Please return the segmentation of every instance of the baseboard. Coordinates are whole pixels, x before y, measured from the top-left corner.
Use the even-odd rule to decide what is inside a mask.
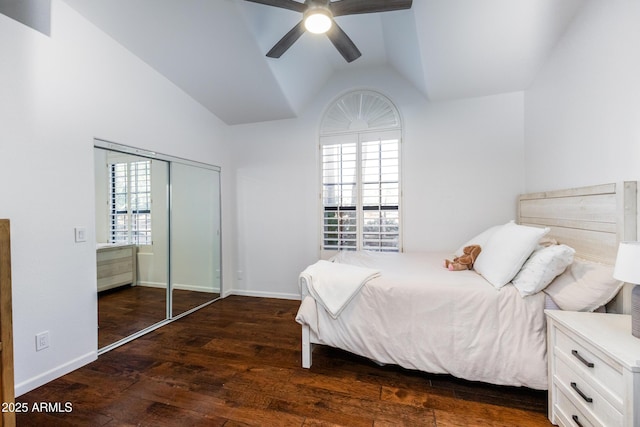
[[[167,285],[166,283],[162,282],[139,281],[138,281],[136,284],[136,286],[166,289]]]
[[[94,361],[97,360],[97,351],[92,351],[86,354],[66,363],[48,371],[15,385],[15,396],[17,397],[37,388],[73,371]]]
[[[179,290],[183,290],[199,292],[212,293],[218,293],[219,295],[219,288],[215,289],[212,289],[211,287],[195,285],[181,284],[174,284],[172,289]]]
[[[195,285],[181,284],[174,284],[172,289],[181,290],[185,290],[198,292],[215,293],[219,293],[219,289],[211,289],[211,287]],[[166,289],[166,283],[156,282],[142,281],[138,281],[137,286],[149,287],[154,288],[161,288]]]
[[[253,297],[270,298],[292,300],[301,300],[300,294],[279,293],[271,292],[260,291],[246,290],[240,290],[234,289],[225,294],[225,296],[231,295],[246,296]]]

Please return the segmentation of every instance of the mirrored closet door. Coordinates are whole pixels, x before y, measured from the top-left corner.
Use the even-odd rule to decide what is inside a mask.
[[[182,163],[174,162],[171,165],[171,239],[172,315],[176,316],[220,296],[220,255],[220,220],[219,171]]]
[[[169,162],[125,153],[95,148],[96,236],[97,286],[98,294],[98,349],[114,343],[166,319],[167,285],[169,253],[168,242],[168,208]]]
[[[96,247],[98,306],[98,348],[101,353],[124,343],[213,301],[221,295],[220,171],[218,167],[150,152],[104,141],[96,140],[94,149],[96,196]]]

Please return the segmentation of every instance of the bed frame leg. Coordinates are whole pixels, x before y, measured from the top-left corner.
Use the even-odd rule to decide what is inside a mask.
[[[312,357],[313,345],[310,340],[310,329],[308,325],[302,325],[302,367],[308,369],[312,366]]]

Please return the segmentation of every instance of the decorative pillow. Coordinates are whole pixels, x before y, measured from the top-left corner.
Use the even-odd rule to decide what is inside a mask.
[[[613,266],[605,265],[576,258],[573,263],[544,290],[561,309],[573,311],[593,311],[609,302],[618,292],[624,283],[613,278]]]
[[[471,239],[464,244],[457,250],[455,252],[455,256],[458,257],[463,255],[463,249],[468,246],[479,245],[483,249],[487,242],[490,237],[499,229],[504,225],[497,225],[489,228]]]
[[[511,221],[500,228],[489,238],[475,262],[474,269],[495,287],[499,289],[507,283],[511,281],[537,246],[540,238],[549,232],[549,228],[542,228],[519,225]]]
[[[544,309],[547,310],[561,310],[561,309],[549,296],[545,294],[545,302]]]
[[[553,246],[540,247],[534,251],[524,264],[522,268],[512,280],[513,285],[515,286],[523,297],[534,294],[539,292],[552,282],[554,278],[564,272],[567,267],[573,262],[575,250],[567,245],[551,245]]]

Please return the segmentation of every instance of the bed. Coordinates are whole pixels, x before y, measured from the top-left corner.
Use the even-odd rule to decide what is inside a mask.
[[[476,261],[476,270],[449,271],[443,267],[443,259],[452,257],[451,252],[403,253],[341,252],[324,265],[339,264],[370,275],[346,300],[337,312],[325,302],[314,284],[317,270],[305,269],[299,277],[302,301],[295,320],[302,325],[302,367],[311,368],[313,347],[318,344],[336,347],[368,358],[380,364],[394,364],[424,372],[449,374],[467,380],[547,390],[546,331],[544,308],[592,310],[609,301],[609,309],[618,312],[628,311],[628,299],[620,284],[610,277],[619,241],[637,239],[637,182],[622,182],[595,186],[521,195],[518,199],[516,223],[501,224],[471,239],[467,244],[481,241],[485,248],[485,260],[480,264],[482,252]],[[536,243],[524,258],[496,277],[490,259],[495,253],[497,236],[511,236],[514,231],[528,233],[527,241]],[[535,254],[549,254],[549,246],[554,251],[562,247],[567,259],[543,290],[531,289],[523,294],[524,272],[530,273]],[[581,276],[593,267],[595,281],[585,285]],[[590,296],[590,302],[577,301]]]

